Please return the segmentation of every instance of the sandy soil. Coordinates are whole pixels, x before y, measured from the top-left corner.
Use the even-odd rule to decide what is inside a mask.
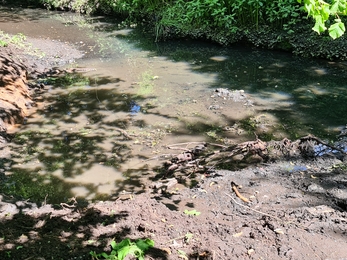
[[[137,239],[151,238],[155,244],[147,253],[145,259],[347,259],[347,182],[346,167],[342,161],[332,156],[307,160],[297,158],[265,164],[254,165],[239,171],[214,170],[187,175],[183,174],[168,182],[173,185],[147,185],[142,191],[135,194],[125,194],[112,201],[105,201],[87,205],[82,202],[73,200],[68,204],[50,205],[43,202],[39,205],[8,196],[4,193],[0,197],[0,259],[92,259],[90,252],[111,252],[110,242],[113,239],[119,242],[124,238]],[[69,46],[59,44],[45,50],[53,50],[42,59],[35,56],[26,56],[26,63],[32,76],[53,66],[61,65],[82,54]],[[164,183],[175,176],[152,176],[153,181]],[[69,55],[59,57],[54,54],[60,51]],[[54,43],[41,42],[45,47]],[[239,195],[231,187],[237,187]],[[40,41],[35,45],[40,48]]]

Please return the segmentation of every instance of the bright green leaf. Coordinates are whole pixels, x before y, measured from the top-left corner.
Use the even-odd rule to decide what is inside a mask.
[[[114,250],[115,249],[117,244],[113,239],[111,242],[111,246]]]
[[[137,247],[141,249],[143,251],[145,251],[149,249],[149,248],[154,246],[154,241],[149,239],[144,240],[140,239],[136,241],[136,243]]]
[[[330,13],[330,9],[328,5],[323,5],[320,11],[321,12],[319,12],[322,17],[324,22],[328,20],[329,18]]]
[[[318,15],[314,17],[315,21],[316,21],[315,25],[312,29],[318,33],[319,35],[322,31],[323,32],[327,29],[324,24],[323,20],[321,16]]]
[[[197,216],[201,214],[201,212],[199,212],[194,209],[195,210],[187,211],[189,210],[184,210],[184,213],[188,215],[192,215]]]
[[[123,260],[127,255],[129,252],[129,247],[127,246],[125,247],[124,247],[118,250],[118,254],[117,255],[119,260]]]
[[[130,246],[131,243],[129,239],[125,239],[121,241],[121,242],[117,244],[115,243],[112,247],[112,242],[111,244],[112,248],[117,251],[125,247]]]
[[[335,39],[342,36],[344,34],[345,30],[345,25],[340,21],[335,23],[329,27],[329,34],[331,38]]]

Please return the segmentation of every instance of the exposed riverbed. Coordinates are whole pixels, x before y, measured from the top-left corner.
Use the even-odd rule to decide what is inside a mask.
[[[261,141],[241,143],[255,138],[254,132],[263,139],[293,137],[314,133],[323,138],[333,139],[345,122],[344,81],[344,64],[304,60],[281,53],[260,51],[237,47],[228,49],[205,43],[184,41],[156,44],[142,36],[132,28],[119,29],[117,23],[65,13],[48,12],[41,10],[3,9],[1,15],[0,28],[10,33],[24,33],[33,45],[29,52],[37,56],[26,56],[25,65],[38,64],[32,71],[55,67],[48,76],[32,82],[36,84],[35,106],[29,109],[31,113],[21,124],[13,126],[14,139],[8,146],[0,148],[0,231],[0,259],[91,259],[91,254],[111,253],[110,241],[119,242],[126,238],[135,241],[140,238],[153,240],[154,247],[147,251],[145,259],[165,260],[191,259],[345,259],[347,255],[346,229],[347,213],[346,165],[341,148],[339,152],[315,138],[306,138],[308,144],[318,142],[313,151],[318,156],[306,160],[300,156],[286,157],[275,162],[259,163],[238,171],[209,169],[195,174],[182,171],[167,175],[159,180],[154,178],[164,160],[195,146],[192,141],[207,141],[216,145],[231,145],[223,154],[234,160],[232,144],[240,144],[241,153],[251,148],[261,153],[266,143]],[[288,140],[276,143],[279,148],[294,148]],[[346,134],[345,128],[340,137],[341,144],[345,146]],[[180,156],[183,164],[188,152]],[[174,146],[183,141],[188,145]],[[23,59],[15,56],[16,63]],[[94,203],[85,200],[102,200]]]
[[[295,138],[311,133],[326,138],[334,139],[345,122],[346,79],[345,64],[307,60],[284,53],[255,50],[238,46],[226,48],[206,43],[186,41],[155,44],[151,38],[146,38],[135,26],[125,27],[118,21],[97,17],[86,17],[75,14],[52,12],[41,10],[7,10],[2,10],[0,29],[7,33],[14,34],[23,33],[33,45],[39,47],[43,55],[56,44],[65,44],[76,47],[82,55],[67,59],[64,52],[56,52],[56,63],[52,64],[64,72],[41,80],[46,89],[36,98],[37,108],[17,130],[12,149],[18,156],[11,165],[12,182],[39,183],[43,187],[28,196],[42,199],[49,192],[49,201],[61,201],[72,196],[94,199],[118,195],[122,191],[131,192],[142,188],[141,177],[153,174],[161,162],[160,157],[174,152],[164,147],[170,144],[205,141],[228,144],[254,139],[256,134],[263,139]],[[236,99],[218,94],[217,89],[237,90],[240,98]],[[53,45],[40,45],[40,39],[51,41]],[[62,64],[59,60],[69,60],[68,64]],[[126,131],[126,136],[120,130]]]

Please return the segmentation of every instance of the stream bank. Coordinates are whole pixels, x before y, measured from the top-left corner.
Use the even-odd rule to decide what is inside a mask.
[[[54,204],[48,202],[53,193],[48,193],[43,201],[33,202],[29,198],[25,200],[9,194],[0,194],[0,228],[2,232],[0,240],[0,259],[91,259],[90,251],[110,253],[110,242],[114,239],[118,242],[125,238],[135,240],[139,238],[151,238],[156,244],[146,255],[146,259],[223,259],[344,259],[347,255],[347,213],[347,197],[346,164],[332,154],[307,160],[300,157],[274,162],[259,163],[242,170],[229,171],[212,169],[212,171],[188,175],[183,172],[175,181],[170,181],[174,176],[168,176],[168,186],[166,178],[157,180],[153,175],[141,176],[147,180],[141,191],[120,193],[108,200],[89,203],[77,197],[72,197]],[[12,49],[10,61],[17,69],[14,74],[11,65],[6,70],[12,75],[24,75],[25,71],[29,72],[28,78],[39,78],[54,67],[59,67],[80,57],[84,54],[72,46],[61,42],[37,40],[45,50],[46,57],[25,55],[16,49]],[[7,187],[20,186],[23,184],[7,182],[5,174],[11,166],[5,158],[1,155],[1,185]],[[32,87],[23,85],[25,99],[29,93],[33,101],[40,96],[41,91],[47,91],[34,83]],[[234,183],[242,196],[247,198],[248,202],[243,201],[233,190]],[[35,103],[31,103],[30,112],[35,112]],[[24,114],[21,120],[14,120],[16,124],[25,118]],[[40,189],[42,184],[36,180]],[[153,185],[154,180],[160,183]],[[27,81],[21,78],[23,84]]]
[[[53,69],[73,62],[77,59],[83,57],[83,52],[74,47],[70,44],[54,41],[42,39],[34,39],[27,38],[26,40],[30,46],[25,49],[17,47],[15,44],[9,44],[8,46],[0,48],[1,70],[0,78],[1,90],[1,114],[0,129],[1,143],[5,143],[10,140],[10,136],[18,127],[24,123],[27,116],[35,111],[35,93],[44,87],[34,82],[45,74]]]
[[[0,242],[0,255],[2,259],[91,259],[90,251],[110,253],[110,243],[113,238],[118,242],[125,238],[135,239],[142,238],[151,238],[156,245],[146,253],[146,259],[246,259],[344,259],[347,255],[347,225],[346,203],[347,199],[346,168],[342,161],[332,157],[321,157],[313,160],[296,159],[267,164],[262,164],[235,171],[211,171],[207,174],[197,174],[194,188],[186,188],[182,180],[168,187],[164,185],[159,190],[146,185],[142,192],[121,195],[111,200],[87,204],[74,198],[56,205],[48,204],[44,201],[35,203],[1,193],[0,227],[2,231]],[[57,65],[54,49],[51,60],[31,58],[25,66],[37,77],[51,67],[46,64]],[[237,184],[238,191],[250,201],[245,202],[235,195],[231,183]],[[70,49],[69,61],[72,57],[79,57],[80,52]],[[50,49],[61,48],[60,44],[54,45]],[[10,56],[18,57],[15,50]],[[61,59],[57,63],[69,62]],[[17,58],[11,59],[16,65]],[[19,67],[24,69],[22,62]],[[46,47],[48,42],[43,42]]]

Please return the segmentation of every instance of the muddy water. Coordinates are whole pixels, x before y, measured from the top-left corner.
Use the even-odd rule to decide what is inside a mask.
[[[280,52],[257,50],[237,46],[226,48],[206,43],[188,41],[155,43],[137,28],[123,28],[119,21],[112,21],[99,17],[90,18],[68,13],[59,13],[40,10],[18,10],[1,14],[1,30],[11,34],[22,33],[28,36],[72,43],[84,52],[84,57],[64,67],[68,69],[78,68],[79,73],[66,73],[61,77],[46,78],[42,80],[47,90],[38,101],[38,109],[26,122],[17,133],[13,145],[14,157],[7,165],[10,180],[6,185],[6,189],[35,200],[54,202],[66,201],[75,196],[90,200],[114,197],[123,192],[127,193],[142,190],[150,178],[158,172],[163,157],[169,158],[182,150],[167,149],[166,145],[207,141],[217,143],[230,144],[253,139],[256,132],[261,138],[294,138],[311,133],[324,137],[334,138],[340,127],[346,123],[344,116],[347,111],[346,64],[304,59]],[[242,99],[234,99],[216,94],[218,88],[241,91]]]

